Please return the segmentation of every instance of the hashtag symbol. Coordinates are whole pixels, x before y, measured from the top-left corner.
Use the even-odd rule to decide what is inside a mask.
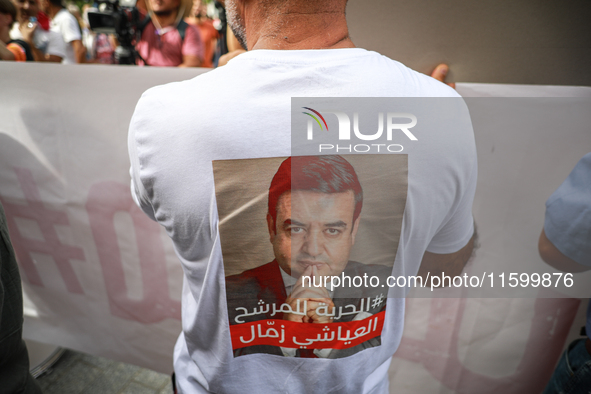
[[[383,302],[384,298],[383,294],[379,294],[381,295],[375,297],[372,304],[372,308],[378,308]]]
[[[16,175],[27,202],[27,205],[13,204],[2,201],[5,208],[12,243],[23,271],[31,284],[43,287],[44,285],[30,253],[38,253],[48,255],[52,257],[65,283],[67,290],[72,293],[83,294],[84,292],[70,262],[73,259],[85,261],[83,249],[62,244],[53,225],[70,225],[69,220],[65,212],[45,208],[31,173],[28,169],[15,168]],[[45,240],[42,241],[25,237],[20,232],[16,224],[15,218],[24,218],[36,221]]]

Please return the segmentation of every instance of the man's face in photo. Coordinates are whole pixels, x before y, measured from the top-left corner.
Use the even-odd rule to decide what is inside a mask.
[[[340,193],[325,193],[300,190],[283,193],[278,200],[275,227],[272,218],[268,215],[268,223],[271,242],[273,246],[275,257],[282,269],[293,277],[298,278],[305,272],[308,267],[315,266],[320,276],[341,275],[348,262],[351,248],[355,241],[359,219],[353,221],[355,202],[353,190]]]

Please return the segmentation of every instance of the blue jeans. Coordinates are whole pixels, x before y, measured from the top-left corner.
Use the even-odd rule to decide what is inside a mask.
[[[586,339],[580,339],[572,342],[562,356],[550,380],[543,393],[544,394],[591,394],[591,356],[585,346]]]

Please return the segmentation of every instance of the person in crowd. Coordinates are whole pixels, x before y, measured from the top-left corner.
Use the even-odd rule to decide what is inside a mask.
[[[93,58],[89,55],[92,53],[93,45],[93,35],[87,22],[83,17],[81,13],[80,9],[77,5],[73,3],[69,3],[67,6],[67,10],[75,17],[79,27],[81,33],[81,37],[82,43],[86,51],[86,59],[88,63]],[[85,5],[90,6],[89,3]]]
[[[186,22],[197,27],[199,31],[203,45],[204,51],[204,57],[201,67],[213,68],[214,50],[216,46],[219,33],[213,24],[213,21],[207,16],[207,5],[200,0],[194,0],[190,16],[186,18]]]
[[[54,31],[49,30],[49,25],[45,26],[39,22],[40,18],[40,11],[36,0],[13,0],[17,10],[17,22],[15,22],[10,32],[11,38],[15,40],[24,40],[30,47],[35,60],[39,62],[49,62],[60,63],[66,57],[66,46],[61,36]]]
[[[345,17],[346,0],[225,0],[228,22],[237,38],[248,51],[234,58],[225,66],[187,81],[156,87],[144,93],[137,105],[129,129],[129,148],[133,199],[147,215],[161,224],[171,237],[185,275],[182,303],[183,328],[174,350],[175,387],[182,393],[279,393],[388,393],[388,366],[400,343],[404,321],[404,299],[389,298],[385,313],[387,321],[381,334],[381,344],[338,360],[283,357],[264,354],[234,356],[224,283],[224,267],[221,246],[212,161],[292,156],[291,97],[437,97],[456,98],[459,108],[464,108],[459,95],[448,86],[377,53],[356,48],[350,37]],[[476,151],[472,127],[463,127],[432,135],[445,139],[448,149],[442,150],[425,135],[408,154],[408,195],[401,232],[405,239],[399,243],[397,254],[403,256],[405,271],[414,276],[421,269],[436,271],[445,265],[461,271],[473,251],[474,222],[471,212],[477,177]],[[235,233],[251,231],[251,223],[244,221]],[[241,186],[237,184],[234,188],[239,195]]]
[[[86,51],[82,42],[82,37],[80,27],[75,17],[62,6],[61,0],[39,0],[41,9],[50,17],[50,30],[60,34],[66,46],[66,54],[61,63],[66,64],[85,63],[86,59]]]
[[[87,50],[87,60],[89,63],[110,64],[115,63],[114,52],[118,44],[115,34],[96,33],[91,30],[88,15],[88,11],[97,11],[89,4],[85,4],[83,7],[82,20],[80,23],[88,28],[88,35],[83,35],[83,41],[84,45]]]
[[[563,272],[579,272],[591,270],[591,153],[588,153],[578,162],[567,178],[553,194],[547,199],[544,227],[540,235],[538,247],[540,255],[547,264]],[[583,328],[581,333],[583,337],[572,342],[562,356],[543,394],[557,394],[562,393],[579,394],[587,394],[591,388],[591,303],[588,304],[586,324]]]
[[[34,59],[31,49],[28,43],[22,40],[11,40],[9,33],[16,19],[17,12],[15,6],[8,0],[0,0],[0,60],[9,61],[33,61]]]
[[[147,4],[149,11],[148,16],[140,23],[141,37],[135,48],[141,57],[139,64],[152,66],[197,67],[201,65],[204,57],[203,46],[199,32],[195,26],[187,24],[182,17],[190,14],[190,7],[187,0],[148,0]]]

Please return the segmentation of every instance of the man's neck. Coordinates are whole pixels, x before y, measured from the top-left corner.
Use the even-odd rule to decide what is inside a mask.
[[[333,11],[314,13],[306,13],[283,11],[269,12],[263,19],[259,10],[246,8],[245,13],[245,25],[248,49],[300,50],[305,49],[326,49],[349,48],[355,47],[349,36],[344,11]]]
[[[154,13],[152,15],[153,21],[157,22],[155,24],[157,28],[163,28],[171,26],[173,26],[176,24],[177,20],[178,11],[174,11],[168,14],[162,14],[158,15]]]

